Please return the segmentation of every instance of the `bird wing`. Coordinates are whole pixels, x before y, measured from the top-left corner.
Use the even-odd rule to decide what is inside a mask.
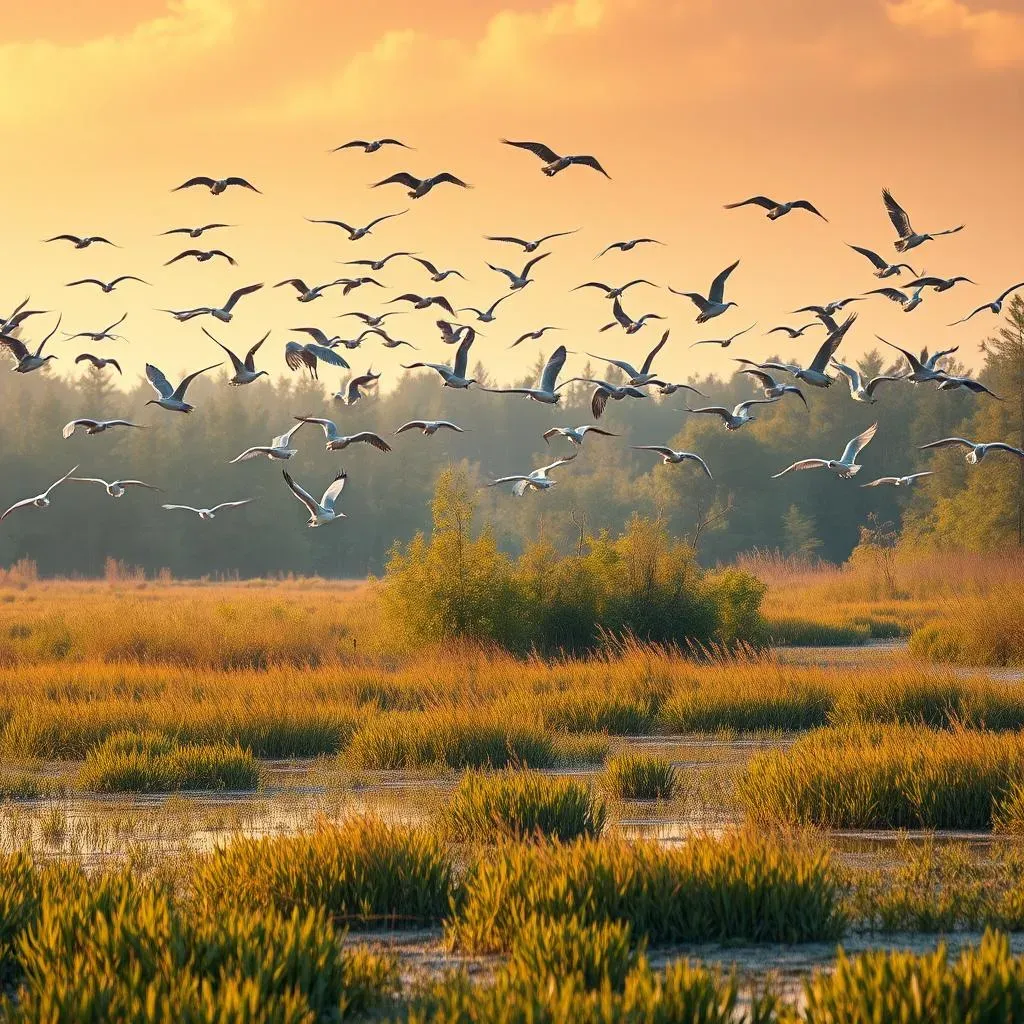
[[[95,278],[87,278],[83,279],[80,279],[67,283],[67,287],[75,286],[89,283],[94,284],[102,288],[105,283]]]
[[[888,381],[898,381],[904,379],[900,377],[892,375],[878,375],[870,380],[865,386],[864,391],[872,398],[874,391],[880,383]]]
[[[326,438],[330,438],[337,435],[337,431],[336,424],[330,419],[308,416],[296,417],[301,423],[307,423],[317,425],[321,427]]]
[[[434,296],[432,299],[432,304],[436,305],[443,309],[454,317],[457,315],[447,298],[443,296]],[[496,301],[491,308],[491,312],[498,304]]]
[[[776,398],[772,399],[751,399],[740,403],[733,409],[733,416],[739,416],[746,412],[750,407],[760,404],[775,404],[779,399]]]
[[[273,443],[269,446],[256,446],[248,448],[232,460],[227,464],[236,464],[245,461],[251,460],[261,455],[265,455],[279,446]],[[279,440],[275,437],[274,441]]]
[[[865,488],[898,483],[899,478],[891,476],[882,477],[863,484],[860,486]]]
[[[914,372],[922,371],[924,368],[918,358],[910,352],[888,341],[880,336],[876,335],[877,339],[888,346],[900,352],[907,359],[909,364]]]
[[[67,439],[73,435],[77,426],[94,427],[97,425],[98,421],[94,419],[80,418],[68,422],[62,429],[62,438]]]
[[[45,240],[46,242],[50,242],[58,240],[68,240],[78,244],[83,240],[80,237],[69,233],[64,233],[53,236]]]
[[[580,290],[589,287],[595,287],[603,290],[606,294],[612,290],[611,287],[603,283],[595,281],[590,281],[574,287],[572,290]]]
[[[196,176],[187,180],[171,191],[177,191],[194,186],[201,185],[211,187],[215,184],[214,179],[208,176]]]
[[[672,457],[676,454],[673,449],[667,446],[659,445],[631,445],[630,447],[635,450],[643,450],[655,452],[664,456]]]
[[[856,245],[848,244],[850,248],[864,256],[879,270],[884,270],[889,266],[888,262],[872,250]]]
[[[685,452],[683,454],[683,458],[695,461],[701,466],[709,479],[713,479],[713,477],[708,466],[703,458],[694,453]]]
[[[413,257],[414,260],[422,265],[432,276],[438,273],[437,267],[430,261],[421,257]]]
[[[390,213],[379,216],[368,223],[364,230],[368,231],[378,224],[386,220],[399,216],[408,212],[408,209],[394,213]]]
[[[727,421],[733,416],[732,411],[724,407],[703,407],[695,409],[686,408],[688,413],[706,413],[718,415]]]
[[[623,360],[613,359],[609,357],[601,357],[588,352],[587,355],[595,359],[606,362],[618,368],[631,379],[637,378],[640,374],[631,364]],[[646,373],[649,365],[649,361],[644,363],[644,373]]]
[[[484,236],[485,240],[487,240],[516,244],[524,247],[528,244],[527,241],[513,236]],[[550,238],[554,236],[546,236]]]
[[[327,488],[324,492],[321,501],[322,506],[329,511],[333,511],[336,501],[344,489],[347,478],[346,472],[342,470]]]
[[[846,446],[839,461],[846,465],[850,465],[854,463],[858,455],[874,437],[877,431],[878,425],[876,421],[861,433],[850,440]]]
[[[1002,302],[1011,294],[1017,290],[1024,287],[1024,282],[1020,282],[1005,290],[999,297],[997,301]]]
[[[794,201],[790,204],[792,208],[799,208],[811,212],[827,222],[827,218],[812,204],[806,200],[801,199]]]
[[[0,517],[0,522],[4,519],[12,512],[20,508],[33,504],[36,499],[33,497],[20,500],[8,508]]]
[[[261,194],[259,189],[257,188],[244,178],[239,176],[230,176],[225,179],[227,185],[231,185],[240,186]]]
[[[251,294],[263,288],[263,283],[255,283],[235,290],[229,297],[223,308],[225,312],[230,311],[241,297]]]
[[[124,487],[133,486],[140,487],[156,491],[160,491],[164,490],[161,488],[141,480],[131,479],[114,481]]]
[[[648,354],[642,366],[642,374],[648,374],[654,359],[665,345],[670,335],[670,331],[666,330],[657,344]],[[630,375],[634,377],[638,376],[634,373]]]
[[[286,483],[294,495],[305,505],[311,516],[315,516],[319,512],[320,507],[313,497],[303,488],[295,482],[287,470],[281,470]]]
[[[306,218],[309,222],[313,223],[328,224],[333,226],[337,226],[351,233],[355,230],[353,226],[345,222],[339,220],[327,219],[316,219]]]
[[[792,464],[780,472],[772,475],[772,479],[778,478],[792,471],[800,471],[823,467],[827,464],[826,460],[818,458],[811,458],[798,461]]]
[[[433,176],[431,180],[432,185],[446,182],[455,184],[465,188],[471,188],[471,186],[463,180],[451,173],[445,171]]]
[[[530,152],[542,160],[547,164],[553,163],[559,159],[559,155],[549,147],[543,143],[530,141],[514,141],[503,138],[500,141],[504,144]]]
[[[923,276],[911,281],[907,282],[906,288],[927,287],[934,287],[938,285],[945,284],[945,280],[941,278],[933,276]]]
[[[24,342],[20,339],[9,335],[0,335],[0,344],[5,345],[18,361],[27,358],[30,354],[28,349]]]
[[[849,379],[852,389],[857,390],[862,384],[862,380],[861,375],[858,370],[843,363],[837,360],[833,357],[831,360],[832,365]]]
[[[457,349],[452,368],[454,373],[457,377],[465,379],[468,362],[469,350],[475,340],[476,332],[472,327],[466,329],[464,336]]]
[[[217,339],[204,327],[200,329],[228,355],[236,372],[246,369],[244,363],[230,350]]]
[[[316,344],[308,344],[302,347],[307,352],[313,355],[318,359],[330,365],[343,367],[350,370],[350,366],[345,359],[332,348],[327,347]]]
[[[905,305],[909,300],[908,296],[900,290],[890,287],[885,287],[871,290],[867,294],[878,294],[883,296],[900,305]]]
[[[531,477],[524,475],[512,475],[507,477],[498,478],[488,483],[487,486],[490,487],[512,482],[521,483],[525,483],[529,481]],[[28,499],[30,502],[32,499]]]
[[[254,369],[254,360],[255,354],[265,342],[268,338],[271,332],[268,330],[261,339],[250,348],[247,353],[244,362],[245,368],[251,371]]]
[[[411,174],[403,171],[404,172],[397,172],[386,178],[371,185],[371,187],[379,187],[391,183],[398,183],[414,189],[418,187],[422,182]]]
[[[602,436],[620,436],[617,434],[606,430],[600,427],[593,425],[583,425],[577,429],[581,436],[586,436],[586,434],[592,432]]]
[[[622,327],[627,328],[632,325],[632,321],[629,316],[625,312],[617,296],[613,301],[613,314],[614,318]]]
[[[610,396],[609,390],[599,385],[593,393],[591,401],[591,411],[595,418],[600,418],[603,414]]]
[[[520,276],[520,277],[525,278],[533,266],[549,256],[551,254],[547,252],[539,255],[533,258],[526,263]]]
[[[542,467],[533,472],[540,475],[545,475],[554,470],[572,461],[576,458],[578,453],[574,453],[569,455],[561,457],[553,463]]]
[[[243,500],[224,502],[217,505],[210,509],[210,513],[215,513],[220,510],[226,508],[240,507],[251,502],[252,499],[243,499]]]
[[[508,278],[510,282],[515,282],[516,278],[515,274],[509,270],[497,266],[485,261],[487,266],[491,269],[502,274]]]
[[[972,449],[976,447],[974,443],[962,437],[948,437],[919,446],[919,450],[938,449],[959,446],[966,447]]]
[[[222,365],[222,363],[218,363],[196,371],[186,376],[179,384],[172,394],[173,397],[179,400],[183,400],[188,387],[195,378],[206,372]]]
[[[748,205],[756,205],[767,210],[775,209],[779,204],[768,197],[761,195],[756,195],[744,200],[723,205],[725,209],[733,209],[742,207]]]
[[[304,425],[305,420],[301,420],[284,433],[276,436],[271,439],[271,447],[276,448],[285,448],[290,444],[292,436]]]
[[[388,452],[392,451],[392,447],[376,433],[369,431],[363,431],[350,436],[348,440],[352,443],[357,443],[362,442],[367,443],[383,452]]]
[[[738,265],[741,260],[737,260],[717,275],[712,282],[709,291],[709,301],[719,303],[723,302],[725,284],[729,276]]]
[[[171,397],[174,393],[174,389],[162,371],[153,364],[147,363],[145,367],[146,376],[150,383],[162,400]]]
[[[308,287],[302,279],[294,278],[282,280],[273,286],[275,287],[279,287],[287,285],[291,285],[301,294],[309,291]]]
[[[737,372],[750,375],[756,379],[766,388],[772,388],[778,386],[774,378],[768,373],[759,369],[745,368]]]
[[[186,510],[196,514],[203,510],[201,510],[191,506],[164,503],[161,507],[166,510]]]
[[[560,345],[551,355],[545,366],[540,379],[540,389],[549,393],[554,391],[558,375],[561,371],[566,360],[567,352],[565,345]]]
[[[989,450],[995,450],[1006,451],[1024,458],[1024,450],[1021,449],[1003,442],[993,442],[988,445]]]
[[[913,232],[909,217],[906,212],[896,201],[888,189],[884,189],[882,195],[883,200],[889,217],[900,238],[909,237]]]
[[[857,314],[853,313],[835,330],[830,332],[816,354],[808,369],[816,372],[823,373],[829,362],[857,318]]]
[[[411,420],[402,424],[395,432],[396,435],[411,429],[423,429],[427,426],[427,422],[423,420]]]
[[[578,165],[587,166],[600,172],[607,178],[612,178],[594,156],[590,155],[576,155],[569,158],[571,164]]]

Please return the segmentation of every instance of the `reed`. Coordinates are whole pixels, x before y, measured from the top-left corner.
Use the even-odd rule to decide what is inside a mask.
[[[601,784],[613,796],[626,800],[669,800],[678,792],[679,780],[674,767],[664,758],[637,752],[625,752],[609,760],[602,777]]]
[[[1024,612],[1019,601],[1019,578],[994,587],[985,595],[962,593],[944,600],[936,615],[914,632],[910,641],[912,653],[932,660],[972,665],[1024,666]]]

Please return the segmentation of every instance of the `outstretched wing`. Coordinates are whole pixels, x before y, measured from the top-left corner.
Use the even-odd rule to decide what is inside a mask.
[[[738,265],[741,260],[738,260],[726,268],[715,277],[709,289],[709,300],[713,302],[720,303],[723,301],[725,285],[728,278]]]
[[[146,375],[151,385],[160,397],[164,399],[171,397],[174,393],[174,389],[162,371],[153,364],[147,363],[145,367]]]
[[[390,176],[377,182],[372,184],[371,187],[379,187],[391,183],[397,183],[413,189],[417,188],[421,183],[421,181],[408,172],[396,172]]]
[[[313,498],[307,491],[295,482],[287,470],[282,470],[283,477],[286,483],[294,495],[305,505],[311,516],[315,516],[319,511],[318,503]]]
[[[344,488],[347,478],[346,472],[342,470],[324,492],[321,501],[322,506],[329,511],[333,511],[336,501],[342,492]]]
[[[877,431],[878,424],[875,422],[860,434],[849,441],[841,457],[840,461],[847,465],[854,463],[858,455],[874,437]]]
[[[919,450],[937,449],[953,447],[964,447],[972,449],[975,447],[974,443],[962,437],[954,436],[945,438],[919,446]]]
[[[468,327],[462,340],[456,352],[455,358],[453,362],[453,371],[456,376],[464,379],[467,371],[469,350],[475,340],[476,332],[474,328]]]
[[[658,343],[648,354],[642,366],[642,371],[645,375],[650,372],[650,368],[654,359],[665,345],[670,335],[670,331],[666,330]],[[635,373],[630,376],[636,377]]]
[[[843,340],[857,318],[857,314],[853,313],[837,328],[830,332],[816,354],[808,369],[821,373],[825,371],[829,361],[838,349]]]
[[[607,178],[612,178],[594,156],[590,155],[577,155],[570,158],[570,163],[576,165],[586,166],[596,170],[601,173]]]
[[[210,509],[211,513],[215,513],[220,510],[226,508],[239,507],[250,503],[252,499],[237,500],[239,501],[224,502],[217,505]]]
[[[914,233],[907,213],[896,201],[888,189],[883,189],[882,197],[889,217],[900,238],[905,238]]]
[[[803,199],[794,201],[790,204],[792,208],[797,208],[805,210],[814,214],[827,222],[827,218],[812,204],[808,201]]]
[[[772,210],[778,205],[774,200],[762,195],[756,195],[742,201],[727,204],[723,204],[725,209],[734,209],[749,205],[756,205],[767,210]]]
[[[503,138],[500,141],[504,144],[530,152],[548,164],[555,162],[559,159],[559,155],[548,146],[540,142],[524,141],[514,141]]]
[[[778,473],[772,475],[772,479],[778,478],[794,471],[800,471],[824,467],[827,463],[826,461],[818,458],[813,458],[797,461]]]
[[[179,400],[183,400],[188,387],[195,378],[204,373],[223,365],[218,363],[196,371],[186,376],[180,383],[173,393],[173,396]]]
[[[200,185],[211,187],[214,185],[214,179],[208,176],[196,176],[187,180],[178,186],[172,189],[172,191],[178,191],[187,188]]]
[[[544,368],[540,382],[540,389],[549,393],[554,391],[557,378],[563,367],[566,360],[567,352],[565,345],[560,345],[551,355]]]
[[[889,263],[878,254],[871,250],[857,245],[848,244],[850,248],[864,256],[879,270],[883,270],[888,267]]]

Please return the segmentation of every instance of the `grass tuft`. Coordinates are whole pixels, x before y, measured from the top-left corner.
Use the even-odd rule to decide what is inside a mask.
[[[661,757],[638,752],[626,752],[609,760],[602,778],[602,785],[612,795],[625,800],[669,800],[676,794],[679,784],[677,774],[670,762]]]

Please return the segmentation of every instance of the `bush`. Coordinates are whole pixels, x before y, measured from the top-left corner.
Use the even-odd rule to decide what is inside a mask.
[[[672,765],[664,758],[636,752],[627,752],[609,760],[602,779],[603,786],[613,795],[626,800],[669,800],[675,795],[678,783],[677,775]]]
[[[594,797],[589,786],[576,780],[555,778],[528,771],[507,771],[491,775],[470,772],[465,775],[442,811],[439,820],[441,829],[447,837],[458,842],[497,838],[528,839],[543,837],[567,841],[580,837],[595,838],[601,834],[606,820],[606,810],[602,801]]]

